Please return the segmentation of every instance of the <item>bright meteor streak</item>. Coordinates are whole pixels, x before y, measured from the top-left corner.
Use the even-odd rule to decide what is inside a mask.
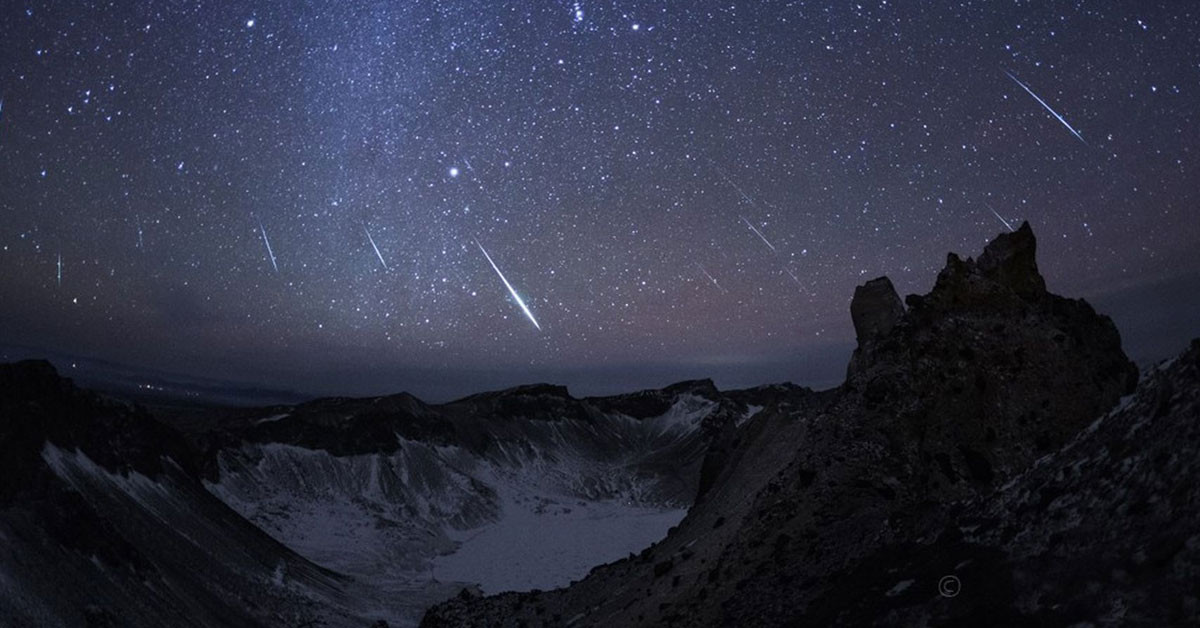
[[[540,325],[524,302],[509,282],[484,248],[476,238],[475,242],[489,263],[495,271],[511,295],[525,314],[540,332]]]
[[[275,256],[274,255],[266,233],[261,220],[259,220],[260,224],[260,232],[269,255],[270,260],[276,273],[278,273],[278,269]]]
[[[372,247],[383,267],[386,271],[390,270],[387,265],[382,256],[379,249],[365,224],[364,225],[364,229]]]
[[[728,293],[728,291],[718,283],[718,282],[703,266],[698,263],[696,264],[699,269],[720,291],[724,293]]]
[[[1018,79],[1012,74],[1005,70],[1006,75],[1020,86],[1071,132],[1074,136],[1086,145],[1087,143],[1076,129],[1071,126],[1068,122],[1025,84]]]
[[[1011,232],[1015,231],[1010,223],[1004,218],[993,208],[989,205],[987,205],[990,211],[994,214],[996,218],[1000,220],[1009,230]]]
[[[738,216],[773,252],[776,252],[776,249],[755,226],[742,216]]]

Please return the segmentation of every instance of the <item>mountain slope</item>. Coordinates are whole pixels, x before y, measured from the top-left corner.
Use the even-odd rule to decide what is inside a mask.
[[[117,626],[299,624],[358,625],[406,613],[366,587],[312,564],[271,539],[212,496],[201,485],[194,455],[182,437],[140,411],[75,388],[43,361],[0,366],[0,562],[0,617],[5,625]],[[361,615],[360,603],[377,610]]]
[[[470,584],[491,591],[553,587],[583,576],[593,566],[648,546],[679,520],[698,491],[708,444],[754,413],[760,398],[805,397],[809,390],[786,386],[722,394],[708,381],[684,382],[666,389],[605,398],[574,399],[561,387],[539,385],[477,395],[434,407],[405,394],[369,399],[323,399],[297,405],[243,410],[188,411],[182,433],[135,407],[78,389],[46,363],[28,362],[0,367],[0,569],[0,625],[363,625],[379,619],[400,626],[416,624],[425,608]],[[520,551],[535,542],[540,552]]]
[[[574,399],[561,387],[538,385],[476,395],[434,407],[407,396],[320,400],[290,408],[262,409],[226,421],[218,431],[197,437],[206,449],[207,486],[212,493],[281,542],[319,564],[376,581],[411,583],[434,578],[480,583],[489,591],[555,586],[584,575],[589,568],[647,546],[679,520],[699,490],[702,463],[709,444],[727,426],[734,426],[751,412],[759,391],[739,391],[737,401],[703,380],[618,397]],[[509,548],[527,543],[528,530],[535,530],[543,558],[517,554],[498,565],[497,545]],[[782,386],[760,395],[803,397],[807,390]]]

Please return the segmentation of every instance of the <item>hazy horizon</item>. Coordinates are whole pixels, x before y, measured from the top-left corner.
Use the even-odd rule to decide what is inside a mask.
[[[580,369],[529,369],[425,370],[383,366],[373,371],[315,371],[299,374],[290,382],[268,376],[223,379],[212,373],[147,366],[96,356],[73,355],[57,350],[15,345],[10,339],[0,339],[0,356],[5,361],[16,359],[49,359],[64,375],[77,377],[82,383],[115,385],[145,383],[192,384],[188,390],[206,390],[214,399],[235,391],[247,401],[263,398],[287,402],[327,396],[379,396],[407,392],[431,403],[446,402],[476,393],[535,383],[565,385],[574,397],[611,395],[660,388],[684,380],[711,379],[722,391],[786,382],[821,390],[841,384],[854,340],[833,341],[809,354],[748,363],[626,364]],[[1191,339],[1200,337],[1200,274],[1189,274],[1150,284],[1130,287],[1086,298],[1099,313],[1112,316],[1121,334],[1123,347],[1129,357],[1143,367],[1183,351]],[[72,369],[71,362],[85,361],[82,377],[79,365]]]

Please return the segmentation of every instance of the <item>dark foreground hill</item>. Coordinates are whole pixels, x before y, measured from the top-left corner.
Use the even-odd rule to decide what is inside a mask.
[[[598,569],[565,589],[482,597],[463,594],[428,611],[424,627],[525,625],[824,626],[1196,625],[1200,618],[1200,343],[1146,375],[1140,385],[1111,322],[1084,302],[1049,294],[1036,267],[1034,234],[1027,226],[996,238],[976,261],[950,255],[931,293],[901,301],[885,277],[858,288],[851,307],[859,342],[842,387],[797,403],[773,405],[711,447],[705,463],[712,479],[682,523],[661,542],[639,554]]]

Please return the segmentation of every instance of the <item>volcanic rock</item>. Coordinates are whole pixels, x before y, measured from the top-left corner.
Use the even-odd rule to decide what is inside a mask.
[[[608,625],[1017,625],[1066,619],[1104,623],[1123,604],[1151,623],[1196,617],[1196,604],[1183,601],[1161,610],[1150,592],[1166,566],[1185,560],[1181,574],[1193,573],[1200,519],[1177,516],[1157,501],[1145,504],[1173,526],[1145,536],[1144,549],[1110,578],[1032,580],[1036,567],[1054,560],[1056,546],[1082,521],[1095,521],[1096,533],[1071,542],[1075,557],[1100,550],[1113,536],[1100,530],[1145,529],[1105,500],[1082,497],[1087,475],[1072,486],[1023,497],[990,520],[986,539],[972,536],[981,518],[1026,484],[1041,458],[1061,454],[1073,439],[1099,438],[1085,430],[1136,386],[1137,370],[1123,353],[1115,326],[1084,302],[1047,293],[1035,261],[1036,241],[1028,225],[993,240],[978,261],[951,255],[930,294],[909,297],[903,311],[887,279],[875,280],[857,290],[851,312],[860,341],[843,386],[769,407],[736,429],[729,449],[712,448],[705,462],[710,485],[683,521],[664,540],[639,555],[595,569],[589,577],[564,589],[448,601],[427,612],[423,626]],[[1128,596],[1106,606],[1099,602],[1124,582],[1139,578],[1144,597]],[[1101,461],[1115,499],[1123,493],[1118,459]],[[938,582],[951,574],[963,588],[957,598],[939,595]],[[1161,469],[1186,471],[1195,486],[1197,465],[1166,459]],[[1069,499],[1073,509],[1066,518],[1045,509],[1056,500]],[[1135,566],[1153,554],[1157,572],[1143,577]],[[1164,477],[1146,481],[1156,487],[1180,486],[1178,479]],[[1026,529],[1045,531],[1036,543],[1019,542]],[[1043,597],[1072,610],[1064,614],[1038,602]],[[1084,576],[1083,558],[1062,573]],[[1172,445],[1164,433],[1154,444],[1167,452]],[[1005,525],[1016,510],[1021,512],[1020,524]],[[1197,381],[1185,384],[1194,399]]]

